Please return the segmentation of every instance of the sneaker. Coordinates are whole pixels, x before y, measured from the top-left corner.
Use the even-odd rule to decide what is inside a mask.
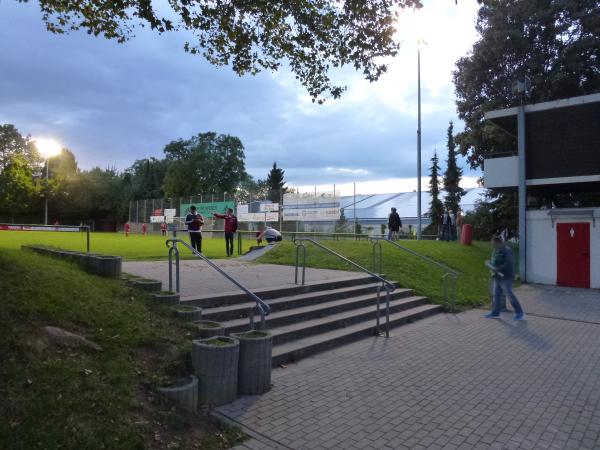
[[[490,313],[487,314],[483,317],[487,318],[491,318],[493,319],[498,318],[501,316],[498,314],[494,314],[490,312]]]
[[[514,320],[519,321],[521,321],[525,320],[524,315],[524,313],[520,313],[522,314],[517,314],[514,319]]]

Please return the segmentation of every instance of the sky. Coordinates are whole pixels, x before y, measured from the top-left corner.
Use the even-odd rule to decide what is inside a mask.
[[[420,11],[404,11],[398,22],[397,39],[403,44],[400,53],[389,61],[389,69],[378,82],[370,83],[351,70],[342,70],[333,80],[349,87],[340,100],[329,100],[323,105],[314,104],[289,70],[239,77],[228,68],[215,68],[198,56],[183,52],[185,36],[172,33],[161,36],[146,29],[137,29],[135,38],[123,44],[78,32],[67,35],[54,35],[45,30],[37,2],[0,1],[0,123],[13,123],[22,134],[55,139],[74,152],[81,168],[110,167],[124,170],[137,159],[163,156],[163,147],[170,141],[209,131],[238,136],[244,144],[247,171],[256,178],[265,178],[274,161],[284,169],[287,183],[304,191],[333,189],[334,183],[343,195],[352,193],[355,181],[358,193],[402,192],[416,189],[417,70],[417,40],[422,39],[427,43],[421,47],[422,121],[422,176],[427,176],[431,157],[436,149],[444,166],[447,125],[453,119],[456,132],[463,127],[456,115],[452,74],[455,61],[469,51],[477,37],[475,26],[477,0],[423,0],[424,6]],[[481,173],[471,171],[461,158],[464,174],[463,187],[473,187]]]

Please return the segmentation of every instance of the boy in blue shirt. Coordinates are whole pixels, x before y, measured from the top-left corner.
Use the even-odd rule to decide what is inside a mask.
[[[492,242],[493,249],[492,258],[488,265],[493,272],[494,284],[494,293],[493,298],[492,311],[485,316],[487,318],[496,318],[500,316],[500,302],[502,295],[506,295],[514,309],[515,313],[515,320],[524,320],[524,312],[518,300],[514,294],[512,288],[514,277],[514,262],[512,250],[504,244],[504,241],[499,237],[493,237]]]

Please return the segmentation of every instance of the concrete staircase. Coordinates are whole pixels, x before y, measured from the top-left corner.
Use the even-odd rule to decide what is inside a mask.
[[[368,336],[373,336],[375,332],[376,306],[376,291],[378,284],[373,282],[368,276],[357,276],[349,278],[308,284],[302,286],[289,286],[254,292],[271,306],[271,313],[266,320],[267,328],[273,335],[273,365],[277,366],[292,361]],[[202,319],[224,323],[227,333],[249,330],[248,314],[253,305],[244,294],[235,293],[185,299],[182,304],[201,306],[203,310]],[[390,298],[390,326],[394,327],[415,321],[442,311],[441,306],[429,304],[425,297],[417,296],[409,289],[396,288]],[[381,324],[385,324],[385,295],[382,291],[382,311]]]

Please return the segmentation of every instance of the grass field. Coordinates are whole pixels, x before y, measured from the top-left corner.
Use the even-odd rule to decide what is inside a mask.
[[[90,234],[90,252],[95,253],[121,256],[126,260],[149,260],[166,259],[169,251],[165,245],[165,237],[157,234],[151,235],[131,234],[128,238],[122,233],[104,233],[98,232]],[[18,249],[23,245],[29,245],[36,244],[56,247],[68,250],[81,251],[86,251],[86,232],[14,231],[0,231],[0,248]],[[210,258],[222,258],[226,256],[224,239],[220,237],[208,238],[206,234],[203,240],[203,253]],[[180,250],[182,258],[192,258],[191,253],[185,248]],[[249,245],[254,245],[255,240],[249,240],[244,242],[244,249],[248,249]],[[179,237],[189,242],[188,233],[179,233]],[[237,253],[237,241],[235,241],[235,250]]]
[[[154,304],[148,296],[125,286],[122,281],[90,275],[71,263],[25,251],[0,249],[0,356],[0,448],[17,450],[44,449],[198,449],[227,449],[241,438],[240,431],[215,424],[206,416],[183,417],[156,395],[155,387],[165,385],[171,377],[190,373],[188,358],[191,348],[191,331],[171,316],[167,308]],[[42,331],[43,326],[55,326],[84,336],[100,345],[103,351],[60,346],[47,339]]]
[[[489,297],[488,290],[489,271],[484,266],[484,261],[490,257],[490,245],[486,242],[474,242],[472,246],[462,246],[455,242],[449,243],[438,241],[401,241],[403,245],[445,264],[460,273],[457,285],[457,305],[462,306],[480,306],[486,303]],[[398,281],[404,287],[411,288],[421,295],[425,295],[436,301],[441,302],[441,279],[444,271],[390,245],[383,243],[383,270],[388,279]],[[371,247],[368,242],[342,241],[321,241],[327,246],[369,269],[373,269]],[[307,243],[307,265],[311,267],[352,270],[346,263]],[[295,263],[294,245],[290,242],[283,242],[275,249],[261,257],[259,262],[291,265]]]

